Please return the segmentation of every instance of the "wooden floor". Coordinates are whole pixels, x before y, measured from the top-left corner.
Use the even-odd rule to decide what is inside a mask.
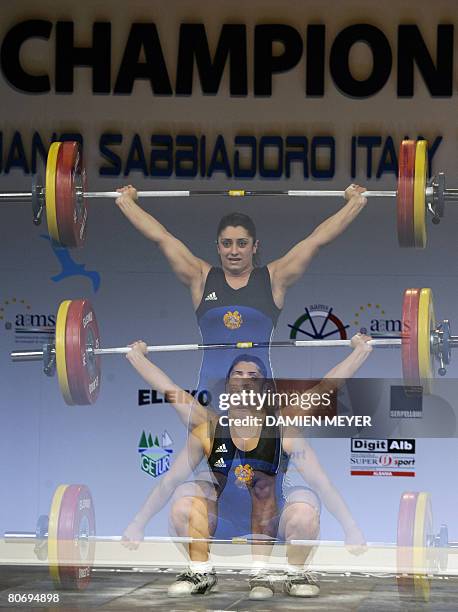
[[[94,570],[90,586],[83,592],[73,592],[57,591],[45,570],[35,567],[2,566],[0,570],[0,610],[22,609],[77,610],[96,608],[107,610],[150,610],[200,612],[245,611],[305,610],[309,612],[334,610],[344,612],[381,612],[419,610],[456,612],[458,608],[458,576],[433,578],[430,603],[424,604],[414,601],[400,600],[397,590],[396,581],[393,576],[378,577],[367,575],[318,574],[321,591],[320,597],[310,599],[292,598],[282,593],[283,578],[279,573],[275,580],[276,592],[272,599],[261,601],[249,601],[248,574],[240,571],[226,572],[218,575],[219,583],[216,591],[204,596],[194,596],[172,599],[167,597],[167,587],[174,579],[175,573],[165,569],[161,571]],[[59,593],[59,603],[8,604],[8,594]]]

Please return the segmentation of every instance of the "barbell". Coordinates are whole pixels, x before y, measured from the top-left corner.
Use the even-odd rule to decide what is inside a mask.
[[[39,224],[45,209],[49,234],[55,243],[64,247],[77,247],[83,245],[87,232],[88,210],[87,200],[98,198],[117,198],[120,194],[116,191],[87,191],[86,171],[83,162],[81,147],[77,141],[52,142],[48,152],[44,182],[38,174],[32,178],[32,192],[0,192],[0,201],[23,201],[32,203],[34,224]],[[445,202],[458,201],[458,189],[448,189],[445,185],[445,176],[442,172],[427,182],[428,156],[427,141],[403,140],[399,151],[397,191],[367,191],[363,194],[370,198],[397,198],[397,230],[399,245],[403,247],[425,248],[426,244],[426,211],[431,212],[433,223],[438,223],[444,215]],[[165,190],[139,191],[138,196],[142,198],[209,196],[247,197],[252,196],[327,197],[344,196],[344,191],[316,190],[258,190],[230,189],[226,190]]]
[[[96,536],[95,510],[92,495],[87,485],[58,485],[53,495],[49,515],[40,515],[34,532],[10,531],[4,533],[4,543],[35,542],[34,553],[41,561],[48,560],[50,574],[57,588],[84,590],[89,584],[94,563],[96,542],[121,541],[121,536]],[[397,584],[399,595],[428,602],[430,595],[430,575],[447,569],[449,549],[458,549],[458,542],[448,542],[448,526],[441,525],[439,533],[434,535],[431,496],[428,492],[406,492],[401,495],[397,523],[397,538],[395,543],[368,543],[368,547],[396,547]],[[343,542],[293,539],[289,541],[251,537],[234,537],[228,540],[211,538],[173,537],[145,537],[146,542],[159,543],[168,542],[189,544],[199,542],[233,544],[285,544],[295,546],[342,546]]]
[[[96,403],[101,383],[101,356],[115,354],[127,354],[131,347],[102,348],[95,312],[89,300],[64,300],[58,308],[54,341],[45,345],[41,351],[24,350],[11,352],[10,357],[14,362],[43,361],[44,373],[51,376],[56,372],[61,392],[67,405],[84,405]],[[401,338],[382,338],[370,340],[369,344],[375,347],[400,347],[404,381],[407,386],[422,387],[425,394],[431,392],[431,382],[435,375],[435,365],[437,361],[439,375],[444,376],[451,359],[451,349],[458,346],[458,336],[452,336],[448,319],[436,324],[434,313],[432,290],[428,288],[418,289],[406,289],[403,300]],[[350,347],[351,340],[329,340],[319,340],[262,342],[246,341],[233,343],[160,345],[148,346],[147,352],[241,349],[246,350],[264,347],[282,348],[291,347],[313,348],[320,347]]]

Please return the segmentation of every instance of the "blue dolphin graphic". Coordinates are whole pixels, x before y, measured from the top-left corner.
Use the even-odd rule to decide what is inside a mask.
[[[67,248],[56,246],[48,235],[41,235],[40,237],[50,242],[53,251],[62,266],[62,271],[57,275],[51,277],[52,282],[58,282],[66,278],[74,276],[80,276],[87,277],[92,283],[93,291],[97,292],[100,286],[100,274],[95,271],[87,271],[85,268],[85,264],[79,264],[73,260]]]

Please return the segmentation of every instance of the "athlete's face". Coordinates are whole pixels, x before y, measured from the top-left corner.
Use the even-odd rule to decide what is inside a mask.
[[[246,229],[240,226],[228,226],[220,233],[217,243],[218,252],[220,256],[223,269],[236,274],[240,274],[247,271],[251,271],[253,267],[253,257],[257,250],[258,246],[258,241],[254,241]]]
[[[231,394],[239,394],[243,391],[253,391],[256,393],[261,393],[264,385],[264,378],[256,363],[247,361],[241,361],[234,366],[230,374],[226,387],[226,391]],[[243,406],[231,407],[231,409],[250,411],[258,407],[250,404],[249,406]]]

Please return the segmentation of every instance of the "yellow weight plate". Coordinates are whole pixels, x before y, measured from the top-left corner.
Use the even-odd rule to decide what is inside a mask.
[[[428,576],[433,570],[432,542],[428,542],[433,533],[432,508],[431,503],[430,494],[425,492],[420,492],[417,497],[414,526],[413,539],[413,565],[415,594],[417,598],[427,602],[430,598],[430,582]]]
[[[68,380],[66,358],[66,329],[67,315],[71,302],[70,300],[65,300],[60,304],[57,315],[56,322],[55,342],[56,360],[56,369],[60,388],[65,401],[69,406],[74,404],[70,390]]]
[[[434,358],[431,349],[431,332],[435,329],[436,325],[433,304],[433,298],[431,289],[427,288],[423,288],[420,293],[418,313],[417,333],[418,343],[418,362],[420,383],[423,387],[424,393],[431,394],[432,382],[434,375]]]
[[[50,575],[57,587],[60,585],[60,581],[58,557],[58,538],[57,540],[59,520],[62,498],[68,485],[59,485],[54,494],[50,510],[48,528],[48,558]]]
[[[56,207],[56,179],[58,155],[61,143],[55,142],[50,146],[47,158],[46,171],[46,211],[48,230],[50,237],[56,242],[60,243],[60,239],[58,229]]]
[[[427,141],[421,140],[416,143],[415,158],[414,189],[414,239],[416,248],[425,248],[426,244],[426,192],[427,162],[428,158],[427,153]]]

